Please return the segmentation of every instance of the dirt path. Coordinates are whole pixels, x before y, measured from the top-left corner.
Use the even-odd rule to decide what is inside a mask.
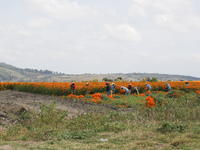
[[[70,117],[75,116],[79,113],[85,113],[92,110],[93,111],[98,111],[102,106],[104,110],[116,110],[117,108],[110,106],[100,105],[102,104],[85,103],[80,101],[76,102],[72,100],[68,99],[63,99],[56,97],[44,95],[30,93],[15,91],[8,90],[4,91],[0,91],[0,128],[5,125],[9,125],[15,123],[17,118],[13,119],[17,114],[21,108],[25,108],[27,110],[34,110],[39,111],[40,107],[43,102],[47,105],[52,104],[56,99],[56,108],[60,109],[67,110],[69,114]]]

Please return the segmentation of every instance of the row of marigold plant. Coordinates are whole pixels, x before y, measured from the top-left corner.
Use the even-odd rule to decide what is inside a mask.
[[[42,94],[47,95],[52,95],[61,96],[65,95],[66,96],[72,93],[70,87],[71,83],[69,82],[13,82],[15,83],[9,82],[3,82],[1,83],[0,84],[0,90],[15,90],[34,93]],[[85,82],[75,82],[76,87],[75,91],[76,95],[81,95],[99,93],[106,93],[106,87],[105,82],[91,82],[87,85],[87,87]],[[187,93],[193,91],[199,91],[200,89],[200,81],[193,81],[189,82],[189,86],[186,86],[184,81],[170,81],[168,82],[173,90],[179,90],[183,91]],[[117,94],[121,93],[121,95],[125,91],[120,89],[120,86],[124,86],[127,87],[130,83],[134,88],[135,86],[139,87],[139,93],[143,93],[147,90],[146,86],[144,82],[115,82],[116,89],[115,92]],[[166,91],[166,82],[149,82],[151,83],[146,82],[151,85],[152,89],[152,91]]]
[[[93,98],[87,100],[91,102],[99,104],[100,103],[104,103],[105,101],[103,101],[101,93],[106,94],[105,82],[93,82],[86,86],[84,82],[77,82],[76,85],[76,95],[72,95],[70,87],[71,83],[63,82],[62,83],[58,82],[48,82],[24,83],[20,82],[16,83],[4,82],[5,83],[0,83],[0,90],[16,90],[26,92],[36,93],[48,95],[61,96],[65,97],[65,96],[69,97],[73,99],[80,99],[84,98],[84,95],[88,94]],[[200,82],[196,81],[190,82],[190,86],[185,86],[185,82],[169,82],[173,90],[183,91],[178,93],[176,92],[168,93],[168,96],[172,97],[176,97],[180,96],[186,92],[194,91],[198,94],[200,94]],[[134,86],[138,86],[140,90],[140,94],[137,96],[145,96],[145,94],[151,93],[150,91],[146,92],[146,85],[142,82],[117,82],[115,83],[116,87],[116,93],[118,93],[113,95],[117,96],[119,94],[123,94],[124,91],[120,89],[120,85],[127,86],[131,83],[134,88]],[[165,82],[152,82],[150,83],[154,92],[163,92],[166,90],[165,86]],[[150,96],[146,97],[146,106],[150,108],[151,107],[156,107],[156,103],[154,97]],[[106,103],[109,103],[109,100],[113,101],[116,100],[111,94],[108,98],[111,98],[106,101]],[[129,107],[127,102],[126,104],[118,104],[117,107]],[[163,104],[159,102],[159,106]],[[146,93],[141,93],[144,92]]]

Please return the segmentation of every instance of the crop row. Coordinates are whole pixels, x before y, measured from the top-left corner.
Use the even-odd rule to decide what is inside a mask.
[[[19,91],[35,93],[47,95],[64,96],[70,95],[71,91],[70,87],[71,83],[69,82],[13,82],[4,82],[0,83],[0,90],[15,90]],[[87,86],[85,82],[75,82],[76,87],[75,91],[76,95],[82,95],[98,93],[106,93],[106,87],[105,82],[90,82]],[[171,81],[167,82],[171,85],[172,90],[179,90],[183,91],[187,93],[193,91],[199,91],[200,89],[200,81],[190,81],[188,86],[186,86],[184,81]],[[134,88],[135,86],[139,87],[139,92],[142,93],[146,92],[147,88],[144,82],[115,82],[116,88],[115,93],[118,94],[125,92],[119,88],[121,87],[119,86],[123,86],[127,87],[130,83]],[[162,92],[166,91],[166,82],[146,82],[151,85],[152,89],[152,91],[162,91]]]

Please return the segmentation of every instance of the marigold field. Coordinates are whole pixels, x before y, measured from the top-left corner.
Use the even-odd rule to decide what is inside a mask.
[[[128,100],[123,95],[125,91],[119,88],[122,86],[128,87],[130,83],[134,88],[135,86],[139,87],[139,93],[141,94],[136,96],[139,97],[144,96],[148,96],[152,93],[148,91],[144,82],[115,82],[116,87],[115,94],[108,96],[109,99],[105,98],[106,92],[106,87],[105,82],[90,82],[86,87],[86,82],[77,82],[75,83],[76,87],[76,95],[73,95],[71,90],[70,87],[71,82],[25,82],[27,83],[21,82],[14,83],[8,82],[3,82],[5,83],[0,83],[0,90],[14,90],[26,92],[36,93],[46,95],[58,96],[62,96],[63,99],[69,98],[74,99],[79,99],[83,101],[88,101],[99,104],[99,103],[103,103],[108,104],[108,103],[116,105],[116,103],[118,107],[130,107]],[[172,96],[177,97],[186,93],[192,92],[196,92],[198,95],[200,92],[200,81],[190,81],[188,86],[185,85],[185,81],[170,81],[168,82],[173,90],[170,91],[174,91]],[[165,82],[149,82],[152,88],[152,92],[157,93],[162,93],[166,95],[170,93],[166,93],[166,86]],[[154,101],[154,97],[149,97],[137,100],[135,101],[140,103],[140,102],[144,103],[145,102],[147,107],[155,107],[156,105]],[[115,102],[120,98],[124,98],[123,102]],[[104,97],[104,100],[102,100],[102,93]],[[136,94],[132,94],[133,97]],[[162,104],[160,101],[160,105],[162,105],[163,101]]]
[[[172,89],[166,93],[166,82],[146,82],[152,86],[152,91],[148,91],[144,82],[114,82],[116,86],[115,93],[107,96],[105,82],[90,82],[86,87],[86,82],[75,82],[76,88],[73,96],[70,86],[71,82],[40,82],[34,83],[30,82],[25,83],[20,82],[16,83],[6,82],[0,83],[0,91],[6,90],[10,91],[30,93],[34,95],[38,94],[43,95],[47,95],[52,98],[58,98],[60,102],[81,104],[84,108],[87,104],[92,107],[83,113],[79,112],[73,117],[69,116],[67,110],[56,109],[56,101],[49,105],[45,105],[46,98],[37,112],[28,110],[23,107],[23,109],[15,110],[15,114],[17,114],[17,119],[11,118],[14,124],[4,127],[1,131],[1,124],[3,121],[0,116],[0,149],[4,149],[8,145],[13,149],[83,149],[87,150],[92,149],[109,149],[113,150],[142,149],[163,149],[167,150],[176,149],[187,150],[200,149],[200,81],[189,81],[189,86],[186,86],[185,81],[168,81]],[[129,84],[139,87],[139,95],[132,94],[125,97],[124,90],[120,89],[121,86],[128,87]],[[99,110],[94,110],[94,106],[98,106]]]

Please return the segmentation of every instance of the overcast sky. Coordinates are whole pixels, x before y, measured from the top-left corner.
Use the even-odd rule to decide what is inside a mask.
[[[21,68],[26,68],[48,70],[70,74],[95,73],[131,73],[135,72],[148,73],[160,73],[186,75],[200,77],[200,0],[0,0],[0,61]]]

